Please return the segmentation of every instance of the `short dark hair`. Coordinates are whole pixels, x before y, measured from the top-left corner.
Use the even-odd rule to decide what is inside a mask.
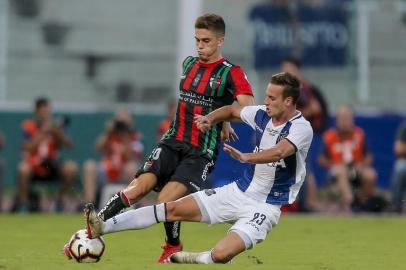
[[[292,64],[298,68],[301,68],[301,64],[300,60],[294,57],[291,56],[284,58],[285,59],[281,62],[286,62]]]
[[[282,86],[284,87],[283,94],[283,98],[285,99],[288,97],[292,97],[294,105],[295,103],[296,105],[298,98],[299,100],[300,92],[300,82],[297,77],[287,72],[282,72],[276,74],[271,77],[271,84]]]
[[[50,103],[49,102],[48,98],[44,97],[40,97],[36,99],[35,102],[35,109],[37,110],[42,107],[45,106],[46,106]]]
[[[222,17],[218,15],[211,13],[206,13],[196,19],[195,26],[196,29],[206,29],[214,32],[222,36],[226,35],[225,34],[225,23]]]

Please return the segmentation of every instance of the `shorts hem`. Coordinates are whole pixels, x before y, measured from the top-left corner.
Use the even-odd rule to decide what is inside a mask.
[[[245,244],[246,251],[247,250],[252,249],[255,245],[253,240],[248,234],[241,230],[236,228],[230,228],[228,232],[228,234],[233,232],[237,234],[243,241]]]
[[[203,190],[203,188],[195,183],[191,181],[180,177],[175,177],[177,178],[173,178],[169,179],[168,183],[171,182],[176,182],[181,183],[187,187],[189,193],[193,193],[198,192]],[[193,185],[191,184],[192,182],[193,184]]]
[[[191,194],[195,200],[200,210],[202,216],[201,221],[202,222],[209,224],[212,224],[212,220],[208,211],[203,202],[202,198],[200,197],[200,193],[193,193],[195,194]]]

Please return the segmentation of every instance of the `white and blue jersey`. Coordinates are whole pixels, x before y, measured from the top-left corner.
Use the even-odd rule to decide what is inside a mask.
[[[272,148],[282,139],[286,139],[293,144],[296,150],[295,154],[280,160],[281,161],[265,164],[252,164],[246,169],[242,178],[237,180],[236,183],[240,190],[253,199],[271,204],[281,205],[294,202],[301,186],[303,184],[306,174],[305,160],[313,137],[313,131],[309,122],[299,112],[287,122],[278,126],[273,125],[271,117],[268,116],[265,106],[247,106],[242,109],[241,114],[241,119],[255,130],[255,151],[260,151]]]

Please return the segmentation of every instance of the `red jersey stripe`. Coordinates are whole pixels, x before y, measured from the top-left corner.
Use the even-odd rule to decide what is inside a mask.
[[[200,133],[195,122],[193,121],[192,125],[192,129],[191,144],[195,146],[199,146],[199,135]],[[193,110],[193,115],[199,114],[200,116],[202,112],[202,106],[195,106]]]
[[[187,75],[186,79],[184,80],[183,87],[184,90],[188,91],[196,75],[199,68],[199,64],[194,64],[192,68],[188,74]]]
[[[178,129],[176,137],[177,140],[182,141],[183,141],[183,139],[185,128],[185,116],[186,106],[185,102],[180,102],[179,109],[179,119],[178,123],[179,123]]]
[[[215,65],[208,65],[202,77],[196,90],[198,94],[204,94],[206,88],[208,83],[209,83],[210,77],[213,71],[213,70],[217,65],[217,64]]]

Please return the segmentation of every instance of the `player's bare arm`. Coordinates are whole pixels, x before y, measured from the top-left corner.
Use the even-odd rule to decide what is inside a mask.
[[[249,106],[254,105],[254,100],[253,96],[244,94],[243,94],[236,96],[237,101],[240,106]]]
[[[216,110],[205,116],[200,115],[196,115],[194,118],[195,122],[196,123],[198,128],[203,132],[207,132],[211,127],[219,122],[224,121],[237,121],[241,122],[242,121],[240,115],[241,110],[243,107],[236,105],[229,105],[220,108]]]
[[[238,136],[232,127],[231,128],[230,122],[226,121],[225,121],[222,128],[221,137],[222,142],[233,141],[237,140],[240,138]],[[254,101],[253,96],[244,94],[240,94],[236,98],[237,101],[240,106],[246,106],[253,105]]]
[[[267,163],[276,162],[293,154],[297,151],[294,145],[286,139],[282,139],[278,144],[271,148],[255,153],[243,153],[228,144],[224,144],[224,151],[231,155],[235,159],[241,162],[246,163],[263,164]]]

